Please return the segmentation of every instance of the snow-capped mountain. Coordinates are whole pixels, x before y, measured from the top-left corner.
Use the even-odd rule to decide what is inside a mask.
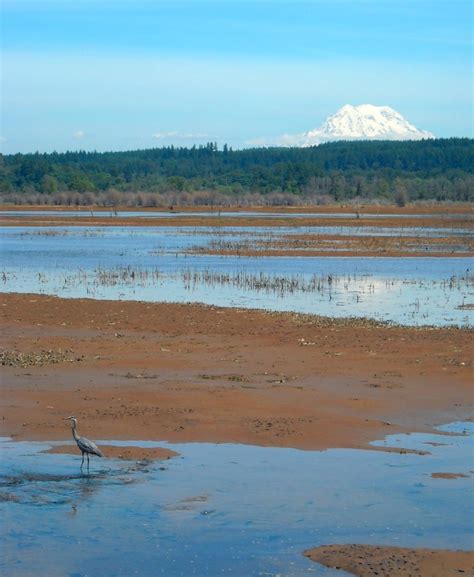
[[[285,134],[279,140],[279,145],[292,146],[312,146],[325,142],[341,140],[417,140],[435,138],[432,133],[418,129],[407,121],[400,113],[388,106],[378,106],[367,104],[356,106],[346,105],[341,108],[333,115],[328,118],[320,127],[304,133],[292,135]]]

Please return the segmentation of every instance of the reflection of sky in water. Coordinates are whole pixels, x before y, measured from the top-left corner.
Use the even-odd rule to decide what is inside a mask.
[[[453,427],[466,429],[471,436],[403,435],[388,439],[388,444],[431,451],[430,456],[339,449],[320,452],[236,445],[192,444],[165,445],[179,451],[182,457],[138,467],[114,460],[93,461],[89,477],[79,475],[80,456],[37,454],[46,444],[0,442],[1,460],[0,493],[18,499],[1,502],[3,574],[22,577],[26,575],[116,577],[163,575],[169,577],[193,575],[211,577],[222,575],[254,577],[267,574],[294,577],[305,575],[343,575],[320,568],[300,556],[304,549],[326,543],[367,543],[397,546],[472,549],[472,477],[449,480],[431,478],[433,472],[469,473],[473,467],[472,422]],[[432,441],[446,444],[432,447]],[[155,443],[128,443],[153,446]]]
[[[465,280],[472,263],[470,258],[443,258],[323,257],[248,257],[182,254],[189,248],[216,238],[213,232],[208,229],[121,227],[36,229],[16,227],[2,229],[2,269],[5,273],[2,289],[9,292],[32,292],[74,297],[174,302],[200,302],[217,305],[297,311],[335,317],[362,316],[411,324],[463,325],[470,322],[472,312],[457,307],[473,301],[472,285]],[[302,285],[307,285],[313,276],[334,279],[330,286],[310,291],[296,287],[293,291],[253,290],[247,285],[239,286],[235,279],[237,275],[250,277],[261,274],[270,278],[277,277],[294,278]],[[94,270],[121,268],[130,266],[138,271],[159,272],[145,279],[125,280],[108,287],[100,283]],[[208,279],[214,274],[229,274],[232,282],[224,284]],[[243,229],[229,229],[227,240],[242,240]],[[184,272],[197,273],[199,282],[188,284],[182,277]],[[251,240],[266,231],[259,229],[246,232]],[[450,282],[451,277],[464,278],[460,281]]]

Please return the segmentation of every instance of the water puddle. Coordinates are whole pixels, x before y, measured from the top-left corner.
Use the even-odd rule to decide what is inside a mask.
[[[226,444],[181,444],[130,442],[128,446],[165,446],[181,454],[170,461],[130,462],[108,459],[92,461],[89,474],[80,472],[80,456],[42,453],[52,444],[4,441],[0,442],[0,499],[2,544],[1,571],[3,575],[63,577],[198,576],[295,577],[304,575],[341,576],[342,572],[325,569],[301,556],[304,549],[326,543],[369,543],[400,546],[464,549],[473,548],[472,529],[473,501],[467,497],[473,489],[473,423],[456,423],[442,429],[455,435],[418,434],[393,436],[375,444],[429,451],[429,455],[361,450],[331,450],[320,452]],[[436,472],[463,473],[466,477],[448,479],[431,477]]]

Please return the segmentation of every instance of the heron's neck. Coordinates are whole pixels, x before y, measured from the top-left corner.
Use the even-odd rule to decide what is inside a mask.
[[[76,427],[75,423],[73,423],[72,430],[72,434],[75,440],[78,441],[76,440],[80,437],[79,436],[76,431]]]

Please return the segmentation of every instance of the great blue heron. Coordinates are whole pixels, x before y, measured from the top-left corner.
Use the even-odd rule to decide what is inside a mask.
[[[84,437],[79,436],[76,431],[77,425],[77,419],[72,416],[65,418],[71,421],[72,434],[82,454],[81,470],[84,463],[84,456],[87,455],[87,464],[89,469],[89,455],[95,455],[99,457],[103,457],[103,454],[96,444],[88,439]]]

